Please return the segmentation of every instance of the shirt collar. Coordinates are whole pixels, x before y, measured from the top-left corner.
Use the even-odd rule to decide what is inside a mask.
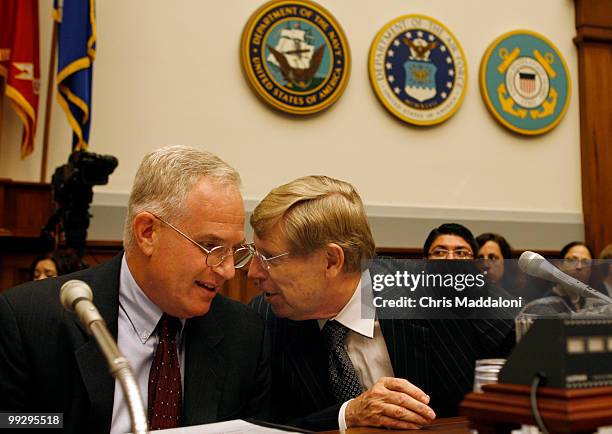
[[[367,300],[361,300],[362,288],[364,293],[364,297],[372,298],[371,283],[368,269],[363,273],[352,296],[348,302],[343,308],[335,317],[330,319],[337,321],[349,329],[366,337],[370,338],[374,338],[374,326],[375,320],[373,315],[366,315],[362,310],[362,306],[372,306],[372,303],[366,303]],[[327,320],[318,320],[319,327],[322,329]],[[363,281],[366,287],[361,286]]]
[[[163,311],[144,293],[135,280],[128,266],[125,254],[124,254],[121,262],[119,296],[119,301],[120,309],[124,310],[137,336],[143,344],[151,337],[163,313]],[[181,319],[182,327],[185,323],[185,319]]]

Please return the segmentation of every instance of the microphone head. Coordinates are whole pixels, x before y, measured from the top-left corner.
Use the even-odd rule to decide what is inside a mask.
[[[63,307],[70,312],[74,312],[74,307],[78,301],[85,299],[91,301],[93,300],[93,292],[87,283],[79,280],[70,280],[63,284],[60,290],[60,300]]]
[[[546,259],[539,254],[531,251],[526,251],[521,254],[518,261],[518,265],[521,270],[531,276],[544,278],[548,274],[542,267],[543,264],[547,263]]]

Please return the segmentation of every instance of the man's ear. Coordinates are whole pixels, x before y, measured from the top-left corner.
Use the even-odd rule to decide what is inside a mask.
[[[329,243],[326,247],[326,273],[328,277],[335,277],[342,272],[345,260],[345,256],[342,247],[335,243]]]
[[[141,212],[135,216],[132,222],[132,227],[134,239],[139,248],[144,255],[148,257],[152,255],[157,236],[156,229],[158,222],[156,218],[151,214],[147,212]]]

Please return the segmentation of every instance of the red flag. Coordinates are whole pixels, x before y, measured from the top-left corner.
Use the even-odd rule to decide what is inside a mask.
[[[33,151],[38,107],[40,77],[38,0],[1,0],[0,5],[0,75],[4,77],[6,82],[5,93],[10,100],[11,104],[24,126],[21,147],[21,158],[25,157]]]

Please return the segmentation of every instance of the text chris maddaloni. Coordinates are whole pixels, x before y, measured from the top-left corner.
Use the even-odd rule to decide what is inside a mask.
[[[447,297],[438,298],[427,296],[418,297],[418,298],[406,296],[392,299],[388,299],[378,296],[372,299],[374,307],[379,308],[454,308],[522,308],[523,304],[522,297],[510,299],[500,297],[484,296],[473,298],[467,296]]]
[[[395,273],[377,274],[372,274],[372,287],[374,294],[372,301],[373,306],[377,308],[422,308],[426,309],[465,308],[471,309],[476,308],[494,309],[501,308],[522,308],[523,304],[522,296],[517,298],[485,294],[480,291],[485,285],[485,273],[457,273],[453,274],[429,273],[422,271],[418,273],[411,273],[407,271],[396,271]],[[431,288],[447,290],[446,296],[434,296],[427,290]],[[404,297],[400,291],[408,291]],[[479,291],[471,294],[470,290]],[[419,293],[422,288],[425,292]]]

